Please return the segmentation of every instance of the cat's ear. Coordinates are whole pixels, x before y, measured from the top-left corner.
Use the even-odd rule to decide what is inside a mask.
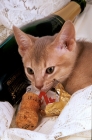
[[[62,47],[60,48],[65,47],[70,51],[72,51],[72,50],[74,46],[75,40],[75,29],[73,23],[70,21],[66,21],[63,26],[60,32],[56,38],[56,40],[59,44],[58,47]]]
[[[30,45],[31,48],[32,44],[32,41],[29,36],[22,31],[18,28],[15,26],[13,26],[13,30],[16,41],[18,45],[18,50],[21,56],[23,56]]]

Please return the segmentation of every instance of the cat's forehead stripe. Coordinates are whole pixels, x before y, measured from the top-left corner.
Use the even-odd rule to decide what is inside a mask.
[[[45,37],[44,39],[44,37],[37,39],[34,45],[33,53],[32,56],[35,60],[38,64],[41,60],[46,58],[47,50],[47,46],[51,44],[49,43],[52,43],[53,39],[53,37],[47,37],[49,36]]]

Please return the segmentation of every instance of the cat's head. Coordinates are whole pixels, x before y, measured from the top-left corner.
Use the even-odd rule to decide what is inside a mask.
[[[18,28],[14,26],[13,29],[16,40],[18,44],[18,50],[20,55],[21,55],[25,71],[26,75],[33,85],[37,88],[43,90],[47,90],[51,88],[53,84],[54,79],[58,80],[62,82],[66,80],[70,74],[73,68],[75,62],[76,56],[76,51],[75,30],[73,24],[69,21],[67,21],[63,26],[60,32],[57,34],[53,36],[36,37],[29,35],[28,35],[23,32]]]

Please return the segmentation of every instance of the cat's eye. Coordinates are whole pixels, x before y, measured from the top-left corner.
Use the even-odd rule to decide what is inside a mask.
[[[33,75],[34,73],[34,71],[30,68],[28,66],[27,71],[30,75]]]
[[[53,73],[55,67],[53,65],[52,67],[48,67],[46,70],[46,73],[49,74]]]

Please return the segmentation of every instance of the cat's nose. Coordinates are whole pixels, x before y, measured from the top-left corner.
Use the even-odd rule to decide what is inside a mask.
[[[42,85],[35,85],[36,88],[40,90],[42,90],[40,89],[44,86]]]

